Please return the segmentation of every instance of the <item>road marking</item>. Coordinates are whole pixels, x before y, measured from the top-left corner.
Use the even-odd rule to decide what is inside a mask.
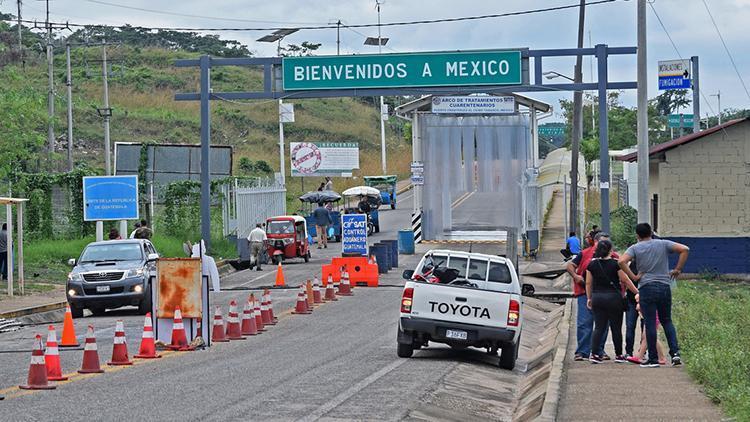
[[[299,422],[310,422],[318,420],[324,415],[334,409],[353,396],[398,367],[408,361],[405,359],[398,359],[362,380],[344,392],[334,397],[333,399],[319,407],[304,418],[298,419]]]
[[[255,281],[259,280],[272,274],[274,274],[279,270],[275,269],[273,271],[269,272],[268,272],[249,281],[239,285],[243,287],[248,285],[254,282]]]
[[[456,208],[459,206],[471,197],[475,192],[476,191],[472,191],[467,194],[464,195],[458,199],[452,204],[451,208]]]

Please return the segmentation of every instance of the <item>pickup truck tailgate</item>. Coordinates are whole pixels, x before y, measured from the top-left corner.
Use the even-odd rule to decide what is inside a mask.
[[[507,318],[511,295],[499,292],[427,283],[418,282],[413,284],[413,302],[411,316],[428,319],[486,326],[490,327],[503,328],[507,327]]]

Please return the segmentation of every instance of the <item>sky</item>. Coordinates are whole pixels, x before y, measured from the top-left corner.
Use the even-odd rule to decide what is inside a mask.
[[[377,23],[376,0],[274,0],[208,0],[50,0],[51,20],[87,24],[133,25],[148,27],[250,28],[291,27],[305,25],[325,25],[340,20],[345,24]],[[700,56],[701,116],[718,114],[717,93],[721,91],[721,108],[750,108],[750,94],[744,89],[704,5],[704,0],[653,0],[647,11],[648,90],[650,98],[659,94],[657,83],[657,61]],[[532,49],[571,48],[576,46],[578,9],[573,9],[527,15],[456,22],[382,28],[382,36],[391,38],[382,53],[528,47]],[[385,0],[381,6],[381,22],[448,18],[503,13],[574,4],[578,0],[435,0],[427,1]],[[587,6],[584,45],[636,46],[636,0],[619,0],[612,3]],[[750,0],[705,0],[728,47],[740,74],[750,90],[750,46],[746,28],[750,20]],[[377,53],[377,47],[362,45],[366,36],[377,36],[377,27],[341,29],[341,54]],[[336,54],[336,28],[300,31],[287,37],[284,42],[298,44],[304,41],[322,43],[319,54]],[[258,56],[275,56],[276,45],[255,41],[271,31],[240,31],[236,32],[211,32],[224,38],[239,40]],[[636,56],[610,57],[609,68],[610,80],[631,81],[636,80]],[[24,19],[44,20],[45,2],[37,0],[24,0],[22,12]],[[573,76],[574,58],[545,61],[545,71],[554,71]],[[536,99],[550,103],[559,112],[559,99],[572,99],[572,92],[530,93]],[[0,11],[16,14],[16,1],[0,0]],[[621,97],[625,106],[635,106],[635,91],[624,91]],[[661,19],[679,51],[678,55],[658,21],[653,8]],[[590,60],[584,59],[584,81],[591,81]],[[132,8],[149,9],[166,13],[138,10]],[[552,120],[560,120],[557,112]]]

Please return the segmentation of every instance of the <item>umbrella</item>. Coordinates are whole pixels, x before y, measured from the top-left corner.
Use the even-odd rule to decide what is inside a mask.
[[[333,191],[328,190],[326,191],[314,191],[308,192],[299,197],[299,200],[303,202],[315,203],[326,202],[335,202],[341,200],[341,195]]]
[[[353,187],[346,190],[343,193],[344,196],[367,196],[380,197],[380,191],[375,188],[367,186],[356,186],[358,187]]]

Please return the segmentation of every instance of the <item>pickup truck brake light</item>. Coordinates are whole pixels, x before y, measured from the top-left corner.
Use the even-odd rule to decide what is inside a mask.
[[[412,304],[413,300],[413,287],[406,287],[403,292],[401,303],[401,307],[400,311],[403,313],[411,313]]]
[[[509,304],[508,314],[507,319],[507,326],[519,326],[520,305],[517,300],[511,300]]]

